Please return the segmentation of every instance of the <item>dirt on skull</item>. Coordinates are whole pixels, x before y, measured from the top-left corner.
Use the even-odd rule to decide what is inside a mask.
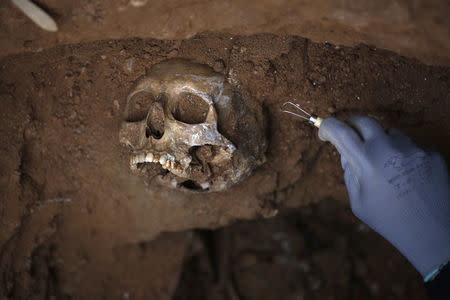
[[[179,98],[172,112],[173,115],[176,120],[189,124],[197,124],[205,122],[209,107],[207,103],[200,97],[194,94],[186,93]]]
[[[134,88],[128,96],[120,136],[121,143],[132,149],[130,168],[138,173],[159,181],[172,188],[180,188],[192,191],[221,191],[231,188],[249,176],[254,169],[264,162],[265,142],[265,134],[262,110],[251,97],[243,98],[239,92],[228,83],[224,75],[218,73],[208,66],[183,59],[170,59],[152,66],[145,76],[138,80]],[[168,171],[159,172],[156,176],[152,170],[161,168]]]

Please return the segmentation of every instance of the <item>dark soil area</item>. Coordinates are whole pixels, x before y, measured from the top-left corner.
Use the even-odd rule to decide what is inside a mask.
[[[239,223],[216,231],[199,231],[187,254],[181,278],[174,300],[189,299],[358,299],[426,299],[420,280],[406,260],[387,243],[384,239],[356,220],[349,208],[328,197],[321,202],[270,220]]]
[[[449,68],[426,65],[390,52],[363,45],[352,48],[313,43],[300,37],[264,34],[245,37],[221,34],[204,34],[185,40],[115,40],[60,46],[38,52],[6,56],[0,60],[0,189],[2,193],[0,204],[0,294],[3,298],[24,299],[171,299],[176,290],[177,299],[199,298],[216,299],[235,292],[243,299],[424,299],[419,275],[390,245],[357,221],[350,213],[338,154],[334,148],[318,139],[316,129],[280,111],[281,104],[290,100],[323,117],[334,116],[343,119],[354,114],[370,115],[387,127],[397,127],[419,142],[432,145],[448,159],[450,155]],[[206,64],[225,75],[242,96],[255,98],[264,110],[268,142],[267,161],[240,185],[221,193],[197,194],[164,188],[157,182],[147,182],[129,171],[129,151],[120,145],[118,135],[127,95],[135,82],[153,64],[172,57],[180,57]],[[192,229],[215,229],[242,220],[260,220],[240,223],[216,232],[193,234]],[[274,219],[262,220],[278,214]]]

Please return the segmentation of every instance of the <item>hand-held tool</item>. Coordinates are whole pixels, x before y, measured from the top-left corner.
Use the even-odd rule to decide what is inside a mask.
[[[299,104],[294,103],[290,101],[286,102],[282,105],[282,111],[290,114],[305,120],[312,124],[316,127],[318,128],[320,127],[323,120],[323,119],[317,116],[318,115],[311,114],[306,111],[299,106]],[[300,111],[302,114],[289,110],[289,106],[293,106],[296,110]]]

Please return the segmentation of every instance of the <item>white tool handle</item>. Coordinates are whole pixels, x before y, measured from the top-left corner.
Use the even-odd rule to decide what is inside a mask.
[[[36,24],[43,29],[52,32],[56,32],[58,29],[56,22],[43,10],[32,2],[28,0],[11,0],[13,4],[14,4],[27,16]]]
[[[323,120],[323,119],[319,117],[318,116],[313,124],[315,127],[320,128],[321,124]]]

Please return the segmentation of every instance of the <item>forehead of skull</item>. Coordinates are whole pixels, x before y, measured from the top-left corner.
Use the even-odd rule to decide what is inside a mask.
[[[214,72],[214,70],[206,65],[201,64],[190,61],[186,59],[174,58],[176,59],[169,59],[156,64],[151,67],[147,72],[147,76],[165,77],[169,77],[175,74],[190,74],[207,77],[216,75],[219,73]]]
[[[154,65],[147,71],[147,75],[138,84],[138,88],[143,89],[152,89],[162,91],[173,95],[192,92],[192,93],[211,92],[218,91],[223,87],[224,81],[223,75],[217,73],[211,68],[209,66],[200,64],[183,59],[170,59]]]

